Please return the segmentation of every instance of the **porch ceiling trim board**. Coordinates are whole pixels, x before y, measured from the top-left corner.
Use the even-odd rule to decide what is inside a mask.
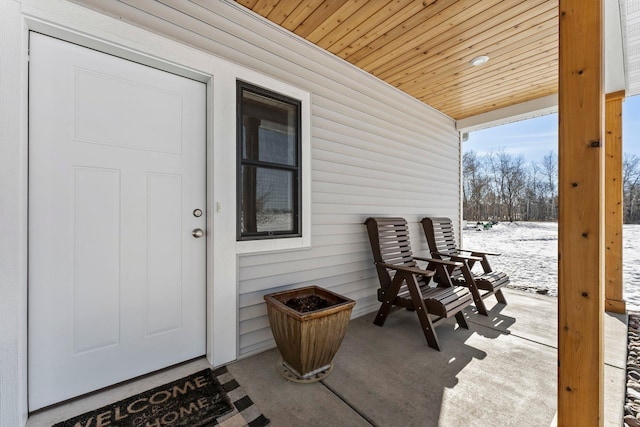
[[[557,112],[558,108],[558,94],[552,94],[544,97],[487,112],[474,116],[459,120],[456,123],[458,131],[463,132],[471,132],[491,127],[510,123]]]
[[[604,291],[604,208],[603,59],[603,0],[578,3],[572,0],[560,0],[559,113],[559,235],[558,338],[558,426],[604,426],[604,364],[603,341]]]
[[[640,3],[636,0],[621,0],[622,7],[621,10],[623,23],[626,24],[626,31],[624,31],[626,36],[625,45],[625,54],[627,58],[626,62],[627,68],[626,72],[627,84],[627,91],[626,96],[631,96],[640,94]]]
[[[624,15],[622,11],[625,7],[624,0],[606,1],[604,7],[604,65],[605,69],[604,82],[605,93],[609,94],[618,91],[625,90],[626,84],[625,78],[626,70],[624,52],[623,23]]]

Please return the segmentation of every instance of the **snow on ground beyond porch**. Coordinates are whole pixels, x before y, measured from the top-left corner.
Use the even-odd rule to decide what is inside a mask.
[[[557,223],[529,222],[500,223],[487,230],[477,231],[472,227],[475,223],[468,221],[468,227],[463,229],[463,248],[498,252],[503,255],[498,257],[490,257],[492,268],[509,274],[511,282],[509,286],[534,292],[538,289],[548,289],[548,295],[557,296],[557,256],[558,230]],[[623,225],[623,267],[624,295],[628,311],[640,311],[640,225]]]

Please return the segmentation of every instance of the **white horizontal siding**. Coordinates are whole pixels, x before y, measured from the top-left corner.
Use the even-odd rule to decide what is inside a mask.
[[[322,97],[315,93],[313,101],[313,107],[312,111],[315,119],[326,119],[329,123],[331,129],[336,125],[346,125],[350,128],[347,134],[357,135],[357,131],[368,132],[373,143],[382,142],[386,139],[391,138],[419,148],[422,146],[421,141],[431,141],[435,142],[449,134],[449,130],[440,123],[440,126],[428,120],[423,120],[418,123],[409,116],[401,116],[397,117],[386,115],[380,118],[378,107],[352,101],[350,106]],[[420,128],[426,123],[431,124],[432,133],[425,135],[419,132]],[[359,108],[370,108],[375,107],[375,114],[365,114]],[[317,127],[322,128],[322,122],[313,122]]]
[[[26,280],[27,272],[27,224],[26,179],[27,149],[26,139],[22,133],[26,120],[27,100],[23,93],[27,65],[23,53],[26,49],[21,34],[23,27],[20,17],[20,3],[1,1],[0,6],[0,115],[0,200],[0,293],[0,427],[12,427],[25,424],[27,416],[26,388],[27,368],[26,310],[27,292]]]
[[[169,0],[157,2],[137,0],[114,1],[84,0],[79,2],[124,20],[311,92],[312,194],[312,249],[240,256],[238,262],[239,316],[239,356],[248,355],[274,346],[262,297],[268,293],[304,285],[317,284],[357,300],[353,315],[360,315],[377,309],[376,295],[378,284],[363,221],[369,216],[403,216],[410,220],[414,251],[425,252],[426,243],[417,221],[425,215],[446,215],[457,219],[459,212],[459,141],[453,120],[346,63],[293,36],[234,4],[225,2]]]

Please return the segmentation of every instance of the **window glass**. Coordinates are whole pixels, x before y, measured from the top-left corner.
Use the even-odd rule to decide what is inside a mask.
[[[238,240],[280,237],[300,237],[300,219],[300,102],[239,81],[238,86],[238,158]]]
[[[242,186],[255,188],[255,205],[248,209],[243,205],[242,212],[255,210],[255,215],[242,216],[242,231],[263,233],[278,232],[294,232],[295,215],[293,195],[294,184],[293,172],[252,166],[243,166],[242,177]]]
[[[297,106],[270,99],[264,96],[244,91],[243,96],[243,155],[243,159],[255,160],[263,162],[278,163],[290,165],[295,165],[297,156],[296,149]]]

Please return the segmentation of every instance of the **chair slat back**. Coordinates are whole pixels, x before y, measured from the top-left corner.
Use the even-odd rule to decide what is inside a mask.
[[[382,263],[412,267],[417,266],[412,253],[407,222],[404,218],[375,218],[369,217],[365,222],[367,228],[372,251],[381,287],[386,290],[390,286],[394,276],[395,272],[379,264]],[[420,277],[418,280],[422,285],[425,281]]]
[[[452,222],[449,218],[435,217],[427,217],[422,219],[421,223],[422,223],[428,243],[430,252],[437,252],[449,255],[455,254],[457,250]]]

